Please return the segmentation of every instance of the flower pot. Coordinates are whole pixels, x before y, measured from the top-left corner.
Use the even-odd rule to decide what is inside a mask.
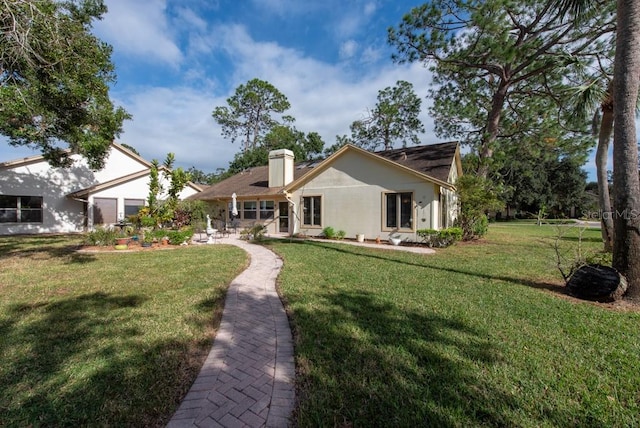
[[[142,245],[142,247],[147,248],[151,247],[152,245],[152,243],[150,242],[143,242]]]
[[[124,250],[128,249],[128,246],[125,244],[118,244],[113,247],[117,250]]]
[[[161,245],[164,246],[168,246],[169,244],[169,240],[167,239],[162,239],[161,241]]]
[[[126,246],[129,242],[129,238],[117,238],[116,241],[116,245],[124,245]]]
[[[401,243],[401,238],[396,238],[393,237],[389,238],[389,241],[392,245],[397,246]]]
[[[364,234],[356,234],[356,238],[357,242],[364,242],[365,237]]]

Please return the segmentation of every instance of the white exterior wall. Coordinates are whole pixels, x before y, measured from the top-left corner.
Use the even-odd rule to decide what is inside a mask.
[[[70,169],[51,168],[46,161],[41,160],[6,168],[0,168],[0,194],[20,196],[43,196],[43,223],[0,223],[0,235],[30,233],[58,233],[79,232],[83,230],[84,219],[82,202],[69,199],[65,195],[79,189],[78,181],[85,183],[91,181],[90,171],[86,170],[76,163]]]
[[[390,168],[389,165],[355,152],[346,152],[335,160],[329,168],[295,191],[293,199],[296,203],[302,219],[301,205],[303,196],[322,196],[321,227],[313,228],[303,225],[301,219],[297,219],[299,231],[312,236],[319,235],[324,227],[330,226],[337,230],[345,230],[347,238],[354,238],[356,234],[364,234],[366,239],[374,239],[379,236],[381,240],[386,240],[392,235],[416,241],[416,229],[431,228],[437,220],[437,215],[433,217],[433,212],[438,213],[436,185],[424,181],[414,175],[396,168]],[[414,201],[413,214],[413,232],[396,232],[385,229],[383,222],[384,218],[383,211],[384,206],[383,195],[389,192],[413,192]]]
[[[89,207],[88,209],[89,225],[93,225],[93,207],[95,198],[108,198],[117,200],[116,210],[118,219],[124,218],[125,199],[140,199],[145,200],[145,206],[149,191],[150,176],[148,174],[144,176],[97,192],[92,193],[88,200]],[[179,193],[179,199],[184,199],[198,192],[191,187],[187,186]],[[161,186],[166,190],[169,186],[169,181],[160,172],[159,179]],[[160,199],[166,198],[166,192],[160,195]]]
[[[105,166],[102,170],[93,172],[93,178],[96,180],[94,184],[107,182],[115,179],[147,169],[149,167],[139,160],[128,155],[116,148],[112,146],[108,156],[105,160]],[[85,188],[89,186],[79,187],[81,188]]]
[[[64,233],[84,231],[85,225],[84,205],[88,201],[89,226],[93,214],[92,205],[94,197],[114,197],[118,199],[118,213],[124,212],[124,199],[147,199],[149,175],[90,195],[87,201],[73,200],[67,197],[68,194],[147,169],[145,163],[124,153],[115,147],[112,147],[101,171],[91,171],[83,157],[77,155],[73,155],[74,164],[69,168],[53,168],[42,158],[34,157],[34,160],[7,166],[0,166],[0,194],[19,196],[43,196],[43,223],[0,223],[0,235],[30,233]],[[188,186],[180,194],[181,199],[198,192],[194,189]]]

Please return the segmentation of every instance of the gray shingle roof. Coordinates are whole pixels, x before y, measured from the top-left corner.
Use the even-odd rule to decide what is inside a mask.
[[[458,146],[456,142],[444,143],[411,147],[375,152],[378,156],[445,182],[447,181],[451,166]],[[235,192],[240,197],[274,195],[280,193],[283,187],[268,187],[268,166],[261,166],[248,169],[211,186],[199,193],[190,197],[190,199],[206,200],[227,199]],[[294,180],[297,180],[313,170],[322,161],[306,161],[297,163],[294,168]]]

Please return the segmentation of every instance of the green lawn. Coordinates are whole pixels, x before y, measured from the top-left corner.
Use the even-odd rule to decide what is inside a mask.
[[[278,282],[294,320],[300,404],[295,412],[300,426],[640,426],[640,313],[577,301],[558,295],[561,283],[551,246],[556,227],[503,223],[492,225],[487,241],[457,245],[428,256],[363,248],[334,243],[277,241],[267,243],[286,260]],[[164,426],[193,380],[211,344],[227,284],[247,264],[247,255],[236,247],[217,245],[135,253],[83,254],[71,250],[79,237],[0,237],[0,426]],[[582,238],[584,248],[599,248],[599,231],[587,231]],[[575,228],[562,240],[564,246],[575,246],[578,240]]]
[[[333,243],[279,241],[268,244],[286,260],[278,284],[288,306],[296,336],[297,385],[300,401],[297,412],[299,426],[433,426],[444,427],[501,426],[545,427],[562,426],[640,426],[640,313],[581,302],[560,295],[561,282],[551,245],[557,227],[502,223],[493,225],[485,242],[457,245],[428,256],[363,248]],[[584,249],[599,249],[599,230],[589,230],[581,237]],[[561,241],[565,247],[578,244],[576,227]]]
[[[107,254],[83,254],[72,251],[82,238],[73,237],[0,237],[0,426],[164,426],[195,378],[211,346],[214,330],[218,325],[225,292],[229,282],[249,263],[245,252],[236,247],[220,245],[179,248],[173,250]]]

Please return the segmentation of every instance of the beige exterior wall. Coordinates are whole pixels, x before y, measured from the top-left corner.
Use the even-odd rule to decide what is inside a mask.
[[[379,238],[386,241],[391,235],[410,240],[416,240],[416,230],[426,228],[438,228],[438,186],[428,182],[410,173],[397,168],[390,168],[388,164],[355,152],[346,152],[331,163],[330,167],[295,191],[292,198],[296,204],[299,218],[297,219],[299,231],[310,236],[315,236],[321,233],[323,227],[332,226],[336,231],[345,230],[347,238],[355,238],[356,234],[364,234],[366,240]],[[384,195],[388,192],[396,193],[403,192],[413,192],[413,208],[412,212],[413,226],[411,230],[398,232],[392,229],[386,229],[384,222]],[[317,227],[310,227],[302,224],[302,206],[303,198],[309,196],[320,196],[322,202],[321,225]]]
[[[273,195],[269,196],[237,198],[237,205],[239,216],[234,220],[237,227],[237,231],[239,232],[246,228],[250,228],[257,224],[263,224],[267,229],[267,234],[293,233],[290,231],[281,230],[279,222],[280,214],[279,207],[279,203],[286,201],[283,195]],[[223,218],[227,223],[227,227],[231,227],[232,222],[230,209],[231,199],[228,200],[208,201],[208,211],[212,219],[218,219]],[[259,209],[260,205],[260,201],[272,201],[274,206],[274,213],[272,218],[268,219],[261,219]],[[249,218],[245,218],[243,207],[244,201],[255,202],[258,209],[256,212],[256,219]],[[292,228],[294,223],[290,223]]]

